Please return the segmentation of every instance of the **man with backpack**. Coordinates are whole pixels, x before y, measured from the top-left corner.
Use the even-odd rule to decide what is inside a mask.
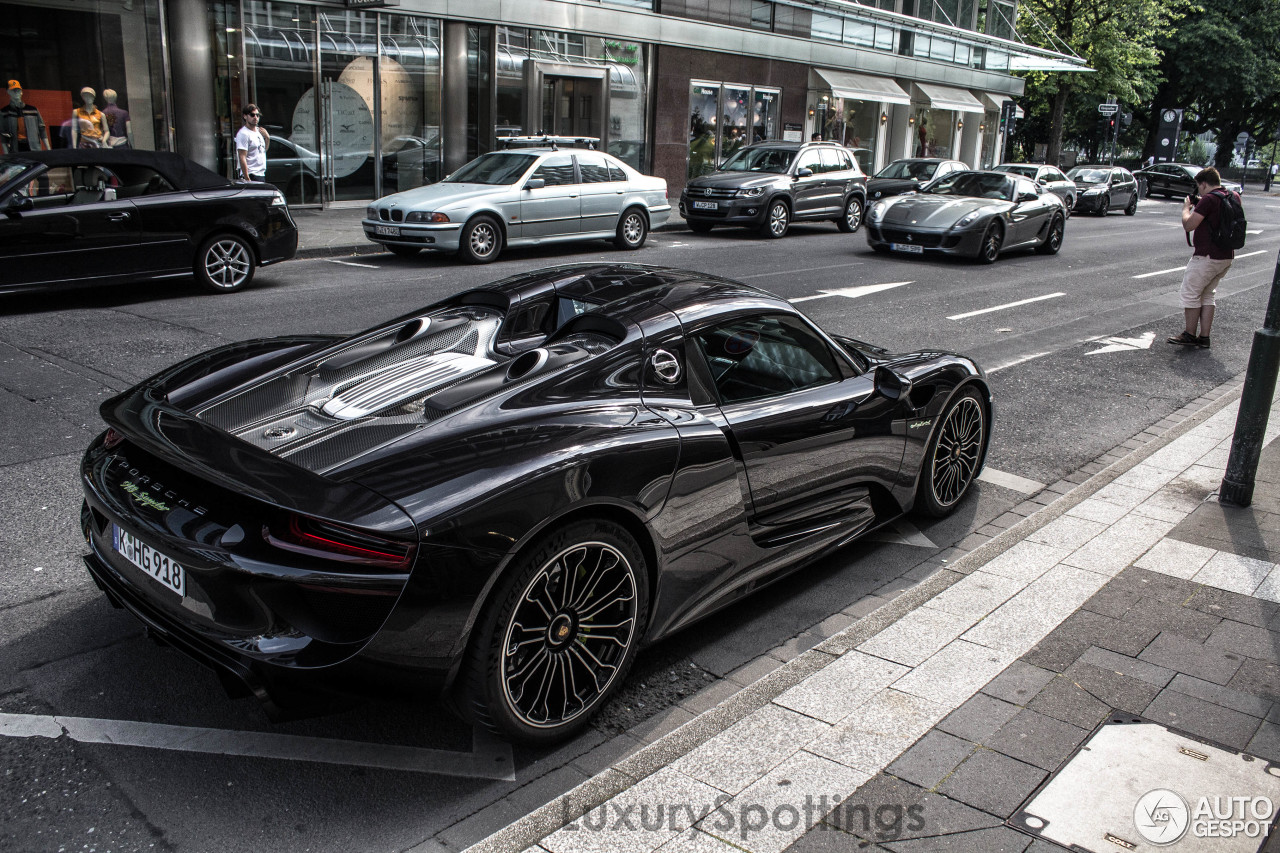
[[[1195,176],[1198,198],[1193,208],[1192,197],[1186,197],[1181,215],[1183,227],[1190,235],[1193,252],[1181,285],[1180,298],[1184,311],[1185,329],[1181,334],[1168,338],[1170,344],[1210,348],[1210,334],[1214,313],[1216,288],[1231,266],[1235,249],[1243,247],[1246,223],[1239,195],[1221,187],[1220,175],[1214,167],[1207,167]]]

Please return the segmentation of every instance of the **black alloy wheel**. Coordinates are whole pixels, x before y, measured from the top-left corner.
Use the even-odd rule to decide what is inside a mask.
[[[639,249],[645,244],[649,231],[648,221],[644,213],[637,208],[630,208],[623,213],[618,225],[614,243],[618,248],[632,250]]]
[[[540,743],[561,740],[584,726],[626,676],[641,638],[648,608],[647,564],[635,539],[622,527],[600,520],[575,522],[546,538],[501,583],[481,621],[467,665],[465,710],[497,734],[517,741]]]
[[[1137,193],[1134,193],[1129,203],[1125,208],[1123,213],[1127,216],[1134,216],[1136,213],[1138,201]]]
[[[395,244],[383,244],[390,252],[398,257],[408,259],[413,258],[419,255],[421,251],[421,247]]]
[[[1061,247],[1064,233],[1064,218],[1059,215],[1054,215],[1049,225],[1045,240],[1036,249],[1037,253],[1047,255],[1057,254]]]
[[[1099,216],[1107,216],[1109,213],[1111,199],[1109,194],[1104,194],[1100,199],[1099,209],[1098,212]]]
[[[764,222],[761,228],[761,234],[765,237],[772,239],[778,239],[784,237],[789,229],[790,217],[790,210],[786,202],[780,199],[776,199],[769,204]]]
[[[857,196],[851,196],[846,202],[843,216],[836,221],[841,232],[850,233],[856,232],[862,225],[864,213],[864,206],[862,200]]]
[[[464,261],[474,264],[485,264],[496,260],[502,248],[503,238],[501,229],[497,222],[488,216],[480,215],[470,220],[462,230],[458,253]]]
[[[942,517],[950,513],[965,495],[979,472],[985,449],[986,433],[985,409],[978,391],[970,386],[957,393],[941,417],[928,446],[917,490],[916,510],[933,517]]]
[[[693,220],[686,220],[686,223],[690,229],[696,233],[709,233],[714,226],[712,223],[704,222]]]
[[[197,253],[193,269],[197,281],[207,290],[217,293],[228,293],[241,290],[252,281],[256,266],[253,250],[243,238],[233,234],[219,234],[206,240]]]
[[[979,263],[992,264],[998,258],[1003,241],[1004,233],[1003,227],[999,221],[993,221],[985,231],[978,252],[977,259]]]

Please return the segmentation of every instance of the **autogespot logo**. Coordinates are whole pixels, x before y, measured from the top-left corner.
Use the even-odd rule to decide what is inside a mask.
[[[1153,844],[1162,846],[1174,843],[1181,839],[1187,831],[1189,824],[1189,810],[1185,801],[1176,793],[1167,789],[1155,789],[1145,794],[1138,800],[1134,810],[1134,822],[1138,831],[1145,839]]]

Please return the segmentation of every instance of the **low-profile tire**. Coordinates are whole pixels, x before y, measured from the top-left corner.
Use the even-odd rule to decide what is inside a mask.
[[[764,221],[760,228],[761,235],[770,239],[779,239],[785,236],[789,228],[791,212],[786,202],[781,199],[775,199],[769,203]]]
[[[992,221],[984,233],[978,250],[977,261],[984,264],[993,264],[998,257],[1003,242],[1004,234],[1003,226],[997,221]]]
[[[408,259],[417,257],[421,251],[421,247],[392,244],[384,244],[386,249],[398,257]]]
[[[503,243],[503,234],[500,226],[492,217],[481,215],[472,218],[462,229],[458,254],[465,262],[473,264],[486,264],[496,260],[501,251]]]
[[[1108,194],[1101,197],[1099,201],[1099,206],[1098,215],[1104,217],[1109,214],[1110,206],[1110,196]]]
[[[634,538],[621,526],[599,518],[571,522],[547,535],[525,553],[497,585],[478,621],[464,666],[460,702],[465,714],[504,738],[525,743],[549,743],[567,738],[584,726],[625,679],[642,636],[648,609],[648,578],[645,558]]]
[[[703,222],[691,220],[686,220],[686,223],[691,230],[696,233],[708,233],[713,229],[714,225],[713,223]]]
[[[845,202],[844,215],[836,221],[839,228],[844,233],[854,233],[862,226],[865,208],[862,199],[857,196],[852,196]]]
[[[1065,228],[1064,217],[1055,215],[1050,223],[1045,240],[1036,248],[1036,252],[1043,255],[1052,255],[1057,254],[1061,247]]]
[[[986,410],[979,392],[971,385],[959,391],[949,403],[940,418],[928,445],[920,473],[915,504],[916,511],[937,518],[950,514],[965,496],[979,472],[984,457],[987,427]]]
[[[646,242],[649,231],[648,217],[638,208],[630,208],[623,212],[618,224],[616,235],[613,242],[615,246],[621,249],[634,250],[642,248]]]
[[[257,266],[253,250],[245,239],[235,234],[225,233],[212,236],[202,244],[196,255],[193,267],[195,278],[204,289],[217,293],[227,293],[239,291],[251,283]]]
[[[1126,216],[1132,216],[1136,215],[1138,200],[1136,192],[1132,197],[1130,202],[1123,211]]]

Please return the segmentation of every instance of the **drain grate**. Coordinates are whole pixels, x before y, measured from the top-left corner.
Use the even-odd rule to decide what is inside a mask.
[[[1256,853],[1266,839],[1280,799],[1280,765],[1194,739],[1153,722],[1130,716],[1113,715],[1090,736],[1063,767],[1051,776],[1007,823],[1011,827],[1072,850],[1106,853],[1125,851],[1154,851],[1171,845],[1179,853],[1203,851],[1210,853]]]

